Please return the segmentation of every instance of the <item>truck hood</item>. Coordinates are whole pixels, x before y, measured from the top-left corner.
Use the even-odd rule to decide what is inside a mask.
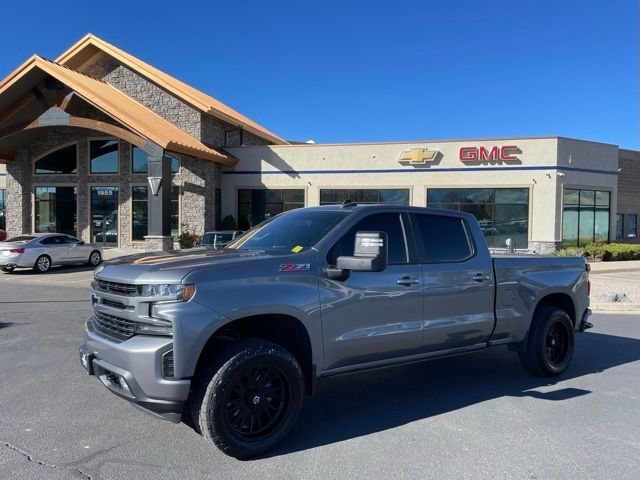
[[[96,269],[96,277],[102,280],[132,284],[148,284],[179,283],[188,274],[200,269],[207,268],[226,263],[242,261],[255,261],[268,255],[264,251],[227,249],[216,250],[203,248],[195,248],[190,250],[169,252],[154,252],[138,254],[117,258],[106,262]]]

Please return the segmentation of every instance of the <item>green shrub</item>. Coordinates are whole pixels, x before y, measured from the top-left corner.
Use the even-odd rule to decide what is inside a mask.
[[[187,224],[181,224],[181,233],[178,238],[179,244],[181,249],[185,249],[192,248],[200,238],[199,236],[190,231],[190,226]]]
[[[556,250],[555,253],[558,256],[586,256],[584,248],[573,246],[575,247],[568,247],[561,249]]]
[[[584,256],[590,260],[613,261],[640,260],[640,245],[636,244],[629,244],[613,243],[609,244],[597,243],[593,243],[582,247],[567,247],[556,251],[555,254],[559,256]]]

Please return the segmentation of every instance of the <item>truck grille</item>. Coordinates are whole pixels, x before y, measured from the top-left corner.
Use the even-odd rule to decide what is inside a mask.
[[[94,311],[94,323],[96,330],[108,336],[121,340],[125,340],[133,336],[135,332],[135,324],[133,321],[116,317],[111,315],[96,311]]]
[[[135,296],[139,293],[136,285],[122,283],[103,281],[105,280],[96,280],[94,285],[97,290],[109,293],[113,293],[128,296]]]

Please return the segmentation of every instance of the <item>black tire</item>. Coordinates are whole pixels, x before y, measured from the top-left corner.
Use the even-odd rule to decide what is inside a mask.
[[[225,454],[240,459],[254,457],[271,449],[286,436],[296,420],[301,407],[304,394],[304,383],[302,371],[296,359],[286,350],[278,345],[259,339],[245,339],[230,343],[227,347],[222,349],[214,360],[202,370],[195,381],[191,402],[193,419],[202,434]]]
[[[89,257],[87,264],[91,266],[96,267],[102,262],[102,258],[100,252],[97,250],[93,250],[95,251],[92,251]]]
[[[12,267],[4,266],[0,268],[2,269],[1,270],[6,273],[12,273],[15,267]]]
[[[38,273],[45,273],[49,271],[51,267],[51,258],[47,255],[42,255],[37,258],[33,268],[34,271]]]
[[[537,310],[533,320],[525,348],[519,354],[521,361],[527,370],[536,375],[545,376],[554,376],[562,374],[570,365],[574,349],[575,333],[573,324],[567,313],[563,310],[551,307],[542,307]]]

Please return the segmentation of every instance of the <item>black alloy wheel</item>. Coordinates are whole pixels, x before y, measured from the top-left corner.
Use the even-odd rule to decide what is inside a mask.
[[[556,322],[551,325],[548,331],[546,339],[545,351],[546,357],[550,364],[557,367],[557,366],[561,365],[566,358],[569,346],[569,334],[566,325],[562,322]]]
[[[574,325],[568,314],[563,310],[553,307],[539,307],[535,312],[527,339],[519,353],[520,359],[527,370],[536,375],[553,376],[563,373],[569,366],[573,356],[575,336]]]
[[[291,384],[280,368],[272,364],[262,364],[240,373],[235,380],[225,399],[225,423],[229,431],[240,440],[250,442],[260,441],[269,436],[281,423],[291,405]]]
[[[304,397],[304,378],[300,365],[294,356],[281,346],[263,339],[247,338],[229,342],[216,350],[212,357],[205,360],[202,369],[196,372],[190,402],[192,417],[196,426],[206,439],[213,443],[225,454],[241,459],[251,458],[270,450],[286,436],[296,421]]]

